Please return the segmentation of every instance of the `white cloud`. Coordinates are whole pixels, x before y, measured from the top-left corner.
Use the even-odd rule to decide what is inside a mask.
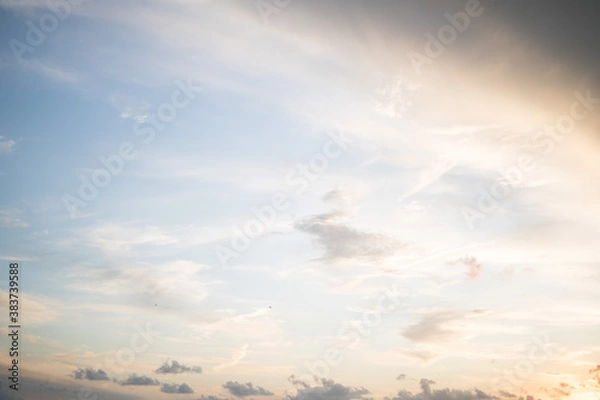
[[[141,296],[148,303],[169,303],[182,303],[188,306],[197,305],[209,295],[209,287],[219,282],[209,279],[200,273],[208,269],[206,265],[198,264],[184,259],[165,263],[132,267],[120,265],[109,268],[77,268],[68,275],[72,289],[82,291],[94,292],[106,295],[117,296]]]
[[[16,142],[15,141],[11,139],[5,140],[6,139],[4,136],[0,136],[0,153],[8,153],[14,151],[16,146]]]
[[[233,352],[231,359],[221,363],[212,368],[215,371],[222,371],[222,370],[233,366],[237,364],[244,358],[245,358],[248,352],[248,344],[245,344],[241,347]]]
[[[0,226],[10,228],[24,228],[29,226],[29,224],[21,219],[20,216],[23,213],[19,210],[15,209],[0,209]]]
[[[81,233],[83,242],[89,246],[99,248],[108,253],[113,254],[121,254],[128,253],[133,247],[144,245],[151,245],[158,246],[177,243],[178,239],[172,236],[165,234],[162,229],[156,226],[137,226],[130,224],[105,223],[89,228],[84,229]]]

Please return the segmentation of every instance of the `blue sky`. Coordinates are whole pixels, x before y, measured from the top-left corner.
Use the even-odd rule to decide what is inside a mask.
[[[560,2],[464,1],[220,1],[208,0],[140,1],[0,1],[1,70],[0,117],[0,259],[20,263],[22,307],[21,387],[18,394],[1,384],[3,396],[28,399],[97,398],[126,399],[228,399],[232,398],[448,400],[499,398],[595,400],[600,392],[598,325],[599,161],[600,91],[593,2],[582,0],[569,8]],[[9,365],[8,352],[1,352],[0,363]],[[1,303],[8,311],[6,283]]]

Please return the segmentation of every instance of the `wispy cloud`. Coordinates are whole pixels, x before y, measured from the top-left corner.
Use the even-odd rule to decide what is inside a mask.
[[[61,83],[67,83],[72,84],[77,83],[81,81],[81,76],[77,73],[51,64],[46,62],[43,62],[37,59],[34,59],[25,64],[29,68],[38,73],[48,78]]]
[[[438,311],[429,313],[423,316],[419,322],[410,326],[403,331],[402,335],[406,338],[414,342],[446,342],[454,340],[464,335],[464,329],[460,323],[467,318],[477,317],[486,314],[480,310],[470,312],[444,311]]]
[[[213,279],[207,279],[199,272],[207,270],[207,266],[184,260],[179,260],[161,264],[122,268],[116,265],[108,268],[76,268],[69,273],[69,278],[72,283],[74,290],[98,293],[108,295],[137,296],[147,304],[159,302],[163,300],[189,305],[197,304],[208,296],[210,286],[219,283]]]
[[[10,208],[8,209],[0,209],[0,226],[8,228],[25,228],[29,226],[29,224],[23,221],[20,216],[23,213],[19,210]]]
[[[242,359],[246,357],[247,354],[248,344],[244,344],[241,348],[237,349],[232,355],[231,359],[217,365],[212,369],[215,371],[220,371],[227,368],[231,367],[239,363]]]
[[[128,252],[135,246],[148,245],[158,246],[176,243],[178,239],[164,233],[159,227],[153,226],[137,226],[130,224],[105,223],[88,228],[81,232],[81,240],[89,246],[99,248],[110,254],[124,254]]]

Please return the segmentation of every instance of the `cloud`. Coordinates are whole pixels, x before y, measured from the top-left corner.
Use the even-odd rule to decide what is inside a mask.
[[[456,323],[457,322],[469,317],[475,317],[482,314],[482,310],[476,310],[469,313],[450,311],[438,311],[427,314],[417,323],[405,329],[402,335],[413,342],[435,342],[452,340],[461,336],[460,330]]]
[[[255,395],[258,396],[268,396],[273,395],[273,393],[259,386],[254,387],[252,383],[241,384],[237,382],[229,381],[221,386],[226,389],[233,395],[237,397],[243,397]]]
[[[410,189],[398,198],[398,202],[402,202],[408,199],[412,196],[420,192],[431,185],[436,182],[455,166],[455,161],[448,159],[443,159],[438,161],[418,174],[417,180]]]
[[[419,383],[420,383],[420,386],[424,394],[428,395],[430,398],[431,394],[431,385],[436,383],[435,382],[435,381],[422,378]]]
[[[376,112],[382,115],[394,118],[403,118],[408,110],[412,105],[411,97],[415,95],[411,93],[418,89],[418,85],[412,84],[404,81],[403,77],[399,76],[394,76],[394,78],[383,84],[375,91],[376,97],[374,100],[374,108]]]
[[[227,398],[210,395],[206,396],[205,395],[201,395],[201,397],[197,400],[228,400]]]
[[[55,65],[51,65],[46,63],[41,62],[38,60],[33,59],[27,63],[27,67],[40,74],[46,77],[59,82],[68,84],[71,83],[76,83],[81,80],[81,76],[75,72],[67,70]]]
[[[451,265],[461,264],[467,267],[468,271],[466,273],[468,279],[473,280],[480,276],[482,266],[475,257],[470,257],[466,256],[458,260],[448,263]]]
[[[455,338],[457,336],[457,332],[452,328],[451,323],[462,318],[462,313],[456,312],[439,311],[426,315],[417,323],[407,328],[402,335],[406,338],[414,342],[427,342],[442,341]]]
[[[326,203],[330,203],[336,205],[341,205],[345,204],[349,202],[348,198],[341,187],[337,187],[325,193],[322,197],[322,201]]]
[[[107,376],[106,372],[100,369],[96,370],[92,368],[87,368],[83,369],[81,368],[73,372],[73,378],[81,380],[83,379],[93,381],[108,381],[109,377]]]
[[[8,140],[4,140],[5,138],[4,136],[0,136],[0,153],[8,153],[14,151],[16,145],[15,141],[10,139]]]
[[[309,388],[310,386],[309,384],[301,380],[296,378],[296,376],[292,374],[287,380],[295,386],[301,386],[304,388]]]
[[[503,390],[500,390],[499,393],[501,395],[504,397],[509,398],[514,398],[518,397],[516,395]]]
[[[0,227],[13,228],[24,228],[29,226],[29,224],[21,220],[20,217],[21,211],[14,209],[2,209],[0,212]]]
[[[130,385],[133,386],[157,386],[161,384],[158,380],[145,376],[137,376],[135,373],[127,378],[128,379],[119,383],[124,386]]]
[[[396,379],[399,380],[405,380],[407,375],[405,374],[401,374],[399,375],[398,375]]]
[[[80,236],[85,245],[98,248],[109,254],[126,254],[135,247],[142,246],[158,246],[177,243],[178,239],[165,233],[159,228],[155,226],[135,226],[131,224],[104,223],[81,231]]]
[[[62,304],[51,298],[45,296],[35,295],[30,295],[27,300],[27,312],[20,316],[21,321],[26,323],[29,326],[35,326],[45,324],[54,321],[58,318],[59,314],[58,310],[62,308]],[[8,291],[4,291],[0,290],[0,308],[5,309],[9,309],[9,298]]]
[[[199,276],[199,272],[207,269],[209,267],[186,260],[178,260],[156,265],[130,266],[123,268],[119,266],[115,266],[108,268],[98,268],[76,267],[70,275],[71,288],[78,291],[86,291],[109,295],[119,295],[124,293],[139,298],[143,303],[147,303],[164,300],[175,301],[182,304],[196,305],[208,296],[209,290],[208,286],[216,283],[207,278]]]
[[[306,383],[298,380],[292,375],[289,380],[293,383],[302,387],[298,389],[297,394],[293,397],[288,398],[288,400],[339,400],[362,399],[367,399],[363,396],[371,393],[370,391],[364,388],[359,388],[349,387],[324,378],[318,379],[320,386],[310,386]]]
[[[593,375],[593,376],[597,381],[599,385],[600,383],[600,365],[597,365],[597,366],[591,369],[590,369],[589,373]]]
[[[143,124],[148,118],[150,116],[148,111],[151,107],[151,104],[145,100],[133,99],[127,96],[117,93],[113,93],[108,98],[109,103],[118,110],[120,117],[124,119],[130,119]]]
[[[172,384],[164,383],[161,387],[161,392],[172,394],[190,394],[194,393],[194,391],[190,386],[185,383],[179,384],[181,385],[176,384]]]
[[[51,379],[49,375],[34,372],[23,375],[19,377],[19,392],[8,388],[8,383],[0,382],[0,400],[13,400],[36,399],[56,400],[65,399],[100,399],[123,400],[139,400],[140,397],[116,391],[123,388],[111,386],[98,386],[94,387],[90,384],[79,381],[68,381],[61,379]],[[14,398],[12,394],[17,394]]]
[[[177,360],[172,360],[170,365],[168,361],[160,366],[155,372],[159,374],[178,374],[190,372],[193,373],[202,373],[202,368],[198,366],[189,367],[181,364]]]
[[[404,356],[426,362],[426,363],[437,358],[439,354],[436,354],[430,351],[424,350],[402,350],[398,352]]]
[[[555,396],[562,397],[566,397],[570,396],[572,392],[573,386],[565,382],[561,382],[558,387],[552,389],[552,394]]]
[[[227,361],[218,365],[213,368],[214,371],[219,371],[224,369],[235,365],[244,358],[247,354],[247,352],[248,344],[244,344],[241,348],[238,349],[233,353],[230,361]]]
[[[385,397],[385,400],[479,400],[494,399],[497,397],[493,397],[476,388],[473,391],[469,390],[446,389],[434,390],[430,387],[436,382],[426,379],[420,379],[421,393],[413,394],[408,391],[403,390],[398,392],[398,394],[392,398]]]
[[[295,227],[298,230],[309,234],[316,237],[316,243],[326,250],[322,259],[333,262],[345,259],[353,259],[371,262],[378,262],[396,253],[402,246],[400,243],[393,239],[381,234],[362,232],[346,225],[341,222],[345,214],[339,211],[334,211],[329,213],[311,216],[296,222]]]

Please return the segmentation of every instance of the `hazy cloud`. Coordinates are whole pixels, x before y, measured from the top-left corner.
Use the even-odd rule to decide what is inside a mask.
[[[326,251],[322,259],[329,261],[337,261],[345,259],[354,259],[372,262],[378,262],[396,253],[402,246],[398,241],[381,234],[363,232],[341,223],[345,216],[344,212],[334,211],[333,212],[319,215],[310,216],[296,222],[295,227],[297,230],[310,234],[316,238],[316,243]]]
[[[445,311],[439,311],[423,316],[419,322],[407,328],[402,335],[406,338],[414,342],[424,342],[441,341],[455,338],[457,336],[457,332],[451,327],[451,323],[462,318],[462,313]]]
[[[0,209],[0,227],[15,228],[24,228],[29,226],[29,224],[21,220],[20,216],[21,212],[15,209]]]
[[[501,395],[504,397],[509,398],[514,398],[518,397],[516,395],[503,390],[500,390],[499,393]]]
[[[109,380],[109,378],[104,370],[98,370],[91,368],[87,368],[83,369],[81,368],[73,372],[73,377],[76,379],[84,379],[94,381],[105,381]]]
[[[201,397],[197,400],[229,400],[228,398],[220,397],[211,395],[205,396],[206,395],[201,395]]]
[[[233,395],[239,397],[252,396],[250,395],[266,396],[273,395],[273,393],[259,386],[254,387],[252,383],[241,384],[237,382],[229,381],[221,386],[226,389]]]
[[[415,359],[426,362],[428,362],[438,357],[438,354],[425,350],[400,350],[399,353],[407,357]]]
[[[323,378],[319,379],[320,386],[310,386],[303,382],[297,380],[292,376],[290,380],[293,383],[302,387],[298,389],[296,396],[288,398],[291,400],[339,400],[362,399],[367,399],[363,396],[371,393],[370,391],[364,388],[357,388],[345,386],[334,381]]]
[[[169,365],[169,361],[165,362],[162,366],[155,370],[156,373],[163,374],[174,374],[189,373],[187,372],[194,373],[202,373],[202,368],[198,366],[189,367],[181,364],[177,360],[172,360]]]
[[[352,201],[345,191],[344,191],[342,187],[337,187],[325,193],[322,197],[321,200],[326,203],[332,204],[338,207],[343,206],[349,205]]]
[[[483,266],[479,263],[475,257],[469,257],[467,256],[455,261],[448,263],[451,265],[455,265],[460,264],[468,268],[466,274],[468,279],[472,280],[477,278],[480,274]]]
[[[547,392],[548,392],[554,397],[558,397],[558,398],[570,396],[572,392],[573,386],[565,382],[561,382],[558,387],[556,387],[550,390],[543,390]]]
[[[589,373],[597,380],[598,384],[600,384],[600,365],[597,365],[597,366],[591,369],[590,369]]]
[[[427,314],[417,323],[405,329],[402,335],[406,338],[414,342],[430,342],[445,341],[455,339],[461,335],[456,323],[464,318],[476,316],[484,311],[479,310],[475,310],[469,313],[450,311],[438,311]]]
[[[420,379],[421,392],[413,395],[411,392],[403,390],[398,392],[398,394],[392,398],[385,397],[385,400],[481,400],[498,399],[495,397],[491,396],[480,390],[475,388],[473,391],[467,390],[461,390],[445,388],[446,389],[435,390],[430,387],[436,382],[426,379]]]
[[[13,140],[3,140],[6,138],[2,136],[0,136],[0,153],[8,153],[14,151],[16,144],[17,143]]]
[[[175,384],[173,384],[163,383],[160,390],[165,393],[174,394],[190,394],[194,393],[193,389],[188,385],[185,383],[179,384],[181,385]]]
[[[225,362],[218,365],[213,368],[214,371],[219,371],[224,369],[235,365],[241,361],[245,356],[246,358],[247,352],[248,344],[244,344],[241,348],[235,351],[232,355],[231,360]]]
[[[135,373],[127,378],[128,379],[119,383],[124,386],[128,385],[135,386],[157,386],[161,384],[158,380],[145,376],[137,376]]]

